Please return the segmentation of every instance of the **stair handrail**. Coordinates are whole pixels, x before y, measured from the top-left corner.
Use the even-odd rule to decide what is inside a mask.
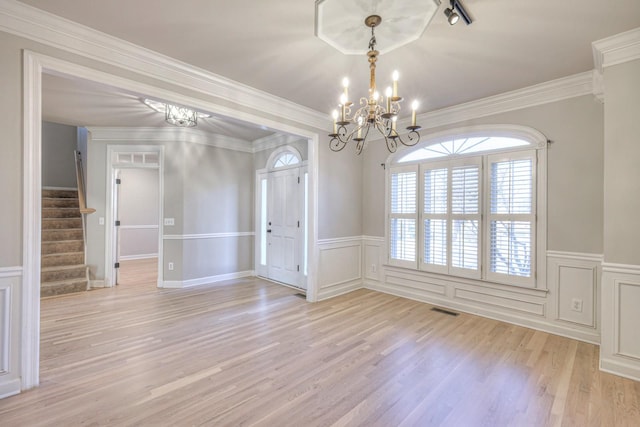
[[[78,198],[82,222],[83,245],[84,257],[84,263],[87,264],[87,243],[86,220],[86,215],[96,212],[96,209],[86,207],[86,193],[83,168],[82,166],[81,151],[74,150],[77,186]],[[90,277],[88,267],[85,272],[87,281],[87,291],[90,287]]]
[[[87,208],[86,201],[86,192],[85,188],[84,175],[82,165],[81,152],[74,149],[76,176],[78,192],[79,205],[81,214],[90,214],[95,212],[96,210],[92,208]]]

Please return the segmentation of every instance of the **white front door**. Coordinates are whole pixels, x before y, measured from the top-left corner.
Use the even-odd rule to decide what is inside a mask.
[[[300,210],[300,168],[292,168],[268,173],[267,214],[267,222],[266,226],[268,278],[280,282],[302,288],[300,268],[301,215]]]

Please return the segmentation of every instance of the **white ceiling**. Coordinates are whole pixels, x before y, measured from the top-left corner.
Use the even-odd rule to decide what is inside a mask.
[[[259,1],[255,0],[214,1],[206,0],[21,0],[23,2],[96,29],[327,114],[334,108],[340,93],[340,82],[344,76],[350,76],[352,96],[364,96],[368,85],[368,64],[365,56],[344,55],[314,36],[314,2],[310,0]],[[416,98],[421,101],[422,111],[430,111],[590,70],[593,66],[591,42],[640,26],[640,0],[561,0],[462,0],[476,22],[468,26],[461,21],[454,26],[449,26],[443,13],[444,3],[420,39],[381,56],[378,60],[378,86],[386,86],[394,69],[401,71],[400,95],[410,100]],[[113,105],[108,94],[102,93],[100,99],[106,100],[98,112],[105,113]],[[59,82],[54,79],[46,86],[52,96]],[[86,103],[75,107],[87,112],[91,107]],[[384,49],[385,39],[377,39],[379,49]],[[372,10],[379,0],[370,0]],[[53,119],[56,115],[50,111],[46,115]],[[364,3],[368,0],[343,0]]]

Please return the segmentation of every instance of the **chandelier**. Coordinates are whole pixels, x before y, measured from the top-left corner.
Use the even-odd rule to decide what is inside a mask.
[[[195,127],[197,124],[197,114],[194,110],[184,107],[168,104],[166,104],[165,118],[166,122],[175,126],[182,127]]]
[[[370,70],[370,80],[368,97],[361,97],[357,109],[349,99],[349,82],[346,77],[343,81],[344,91],[340,98],[339,110],[333,110],[333,132],[328,135],[331,139],[329,145],[332,151],[342,151],[350,141],[356,142],[356,153],[360,155],[373,129],[383,137],[389,152],[394,153],[397,149],[399,143],[408,146],[413,146],[419,141],[420,137],[418,130],[422,128],[416,124],[417,101],[413,101],[412,108],[411,125],[405,129],[409,132],[402,138],[397,130],[397,120],[403,98],[398,95],[398,71],[393,71],[393,86],[386,89],[384,96],[380,95],[376,88],[375,70],[377,58],[379,53],[376,49],[376,40],[374,30],[381,22],[381,17],[377,15],[370,15],[364,21],[365,25],[371,28],[371,36],[367,53]],[[349,125],[355,125],[351,129]]]
[[[165,115],[165,121],[168,123],[178,127],[196,127],[198,118],[206,118],[211,117],[211,115],[193,110],[189,108],[175,105],[153,100],[148,98],[143,100],[146,105],[155,111]]]

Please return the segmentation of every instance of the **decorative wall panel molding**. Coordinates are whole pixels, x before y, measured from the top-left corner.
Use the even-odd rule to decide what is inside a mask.
[[[15,314],[20,312],[20,304],[19,291],[22,281],[22,267],[2,267],[0,270],[0,398],[6,397],[19,393],[22,387],[21,374],[19,370],[20,362],[19,358],[20,344],[20,337],[19,332],[20,330],[19,317]]]
[[[640,381],[640,266],[604,263],[602,278],[602,342],[600,354],[600,366],[602,370]]]
[[[318,300],[326,299],[361,288],[362,286],[362,236],[356,236],[334,239],[326,239],[318,241],[319,262],[318,269]]]

